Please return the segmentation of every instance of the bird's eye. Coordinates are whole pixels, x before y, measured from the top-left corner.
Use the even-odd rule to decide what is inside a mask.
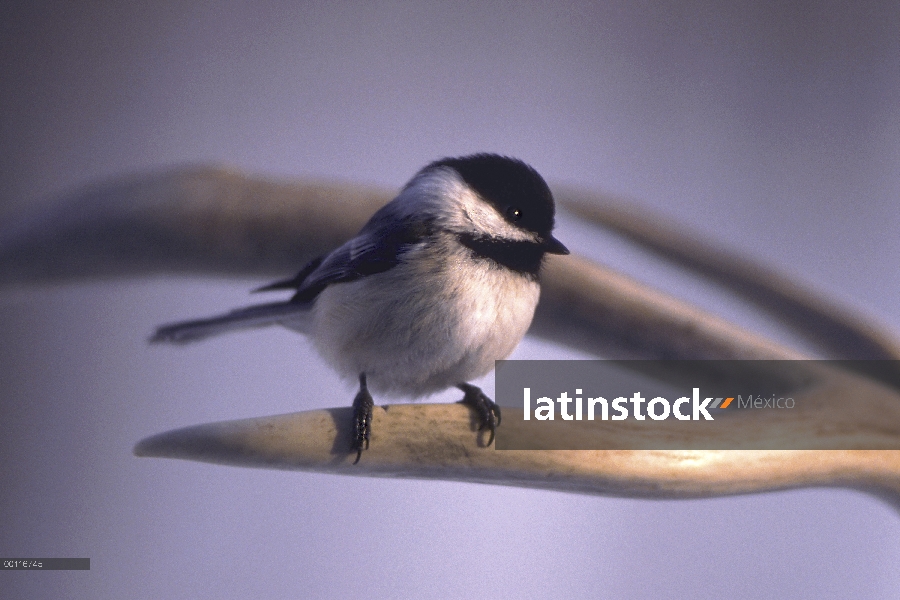
[[[522,216],[522,212],[519,208],[515,207],[509,207],[506,212],[509,219],[514,222],[520,220]]]

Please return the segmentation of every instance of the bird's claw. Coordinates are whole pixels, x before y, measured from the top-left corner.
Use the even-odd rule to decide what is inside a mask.
[[[464,392],[464,397],[460,402],[474,409],[480,422],[479,431],[483,430],[487,426],[490,431],[490,437],[486,445],[489,446],[494,442],[496,427],[500,425],[501,417],[500,407],[495,402],[485,395],[483,391],[479,388],[470,384],[459,384],[457,387]]]
[[[361,457],[363,450],[369,448],[369,444],[374,404],[373,399],[366,386],[365,377],[361,376],[361,387],[353,402],[353,442],[352,449],[358,453],[353,463],[354,465],[358,463]]]

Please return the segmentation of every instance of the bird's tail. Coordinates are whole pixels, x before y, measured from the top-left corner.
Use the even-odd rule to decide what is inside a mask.
[[[289,302],[276,302],[251,306],[232,311],[216,317],[170,324],[159,327],[149,341],[153,343],[166,343],[185,344],[228,332],[277,324],[281,324],[307,333],[309,318],[309,305]]]

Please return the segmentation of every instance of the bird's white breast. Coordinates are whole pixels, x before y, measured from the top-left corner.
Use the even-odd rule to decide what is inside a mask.
[[[493,369],[494,361],[509,356],[529,328],[539,297],[539,286],[537,282],[486,260],[474,260],[468,252],[457,244],[445,240],[440,252],[433,247],[417,247],[398,265],[388,271],[349,282],[333,284],[320,293],[313,311],[313,336],[318,350],[344,377],[354,378],[364,371],[373,390],[398,396],[422,396],[483,376]]]

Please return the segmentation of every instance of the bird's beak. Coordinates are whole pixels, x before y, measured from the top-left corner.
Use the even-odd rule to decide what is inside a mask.
[[[543,250],[547,253],[562,255],[568,255],[570,252],[562,243],[551,235],[544,239],[542,245]]]

